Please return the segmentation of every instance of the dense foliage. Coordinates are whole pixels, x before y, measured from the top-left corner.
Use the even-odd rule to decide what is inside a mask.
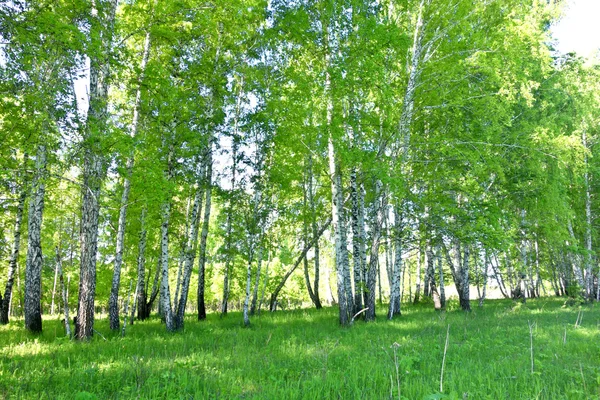
[[[388,318],[400,314],[402,302],[432,298],[436,308],[445,308],[446,287],[454,283],[461,308],[470,311],[473,297],[483,304],[488,288],[500,296],[522,299],[547,295],[569,296],[578,301],[598,300],[597,214],[600,71],[596,62],[553,52],[548,28],[560,14],[560,3],[535,0],[448,1],[442,0],[312,1],[250,0],[212,1],[106,0],[93,2],[36,0],[4,2],[0,7],[0,277],[2,322],[23,313],[28,330],[42,331],[41,314],[67,314],[76,311],[75,337],[88,338],[94,333],[94,311],[109,312],[111,329],[120,329],[123,309],[142,320],[158,309],[169,331],[182,329],[186,309],[205,319],[207,309],[226,314],[230,308],[242,310],[245,326],[257,309],[338,303],[340,324],[349,325],[357,318],[375,319],[375,300],[389,303]]]

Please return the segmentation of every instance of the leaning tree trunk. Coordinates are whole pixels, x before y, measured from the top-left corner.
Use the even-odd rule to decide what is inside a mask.
[[[108,119],[107,104],[110,67],[110,59],[109,54],[111,50],[115,16],[118,0],[108,0],[102,10],[96,9],[96,15],[90,25],[90,36],[98,40],[97,53],[90,56],[90,67],[89,104],[83,144],[82,193],[82,206],[80,240],[81,246],[79,291],[77,321],[75,328],[75,336],[79,339],[90,339],[93,334],[96,282],[96,262],[98,239],[99,199],[104,167],[103,150],[100,146],[100,138],[105,135],[106,127]]]
[[[30,200],[28,216],[28,247],[26,260],[25,283],[25,301],[24,305],[25,317],[25,327],[32,332],[42,332],[41,304],[41,275],[43,263],[41,236],[41,229],[43,214],[45,189],[46,153],[46,145],[40,144],[37,150],[35,169],[35,175],[32,184],[32,195]]]
[[[24,206],[27,195],[25,188],[22,188],[17,205],[14,229],[14,237],[8,265],[8,271],[6,284],[3,299],[0,295],[0,324],[7,324],[9,321],[9,311],[12,298],[12,290],[14,283],[20,249],[20,243]]]
[[[313,186],[313,180],[314,180],[312,164],[312,155],[309,155],[309,162],[308,195],[308,199],[311,211],[311,227],[313,240],[314,254],[314,279],[313,288],[314,304],[316,309],[321,309],[322,306],[319,294],[320,264],[320,253],[319,238],[317,220],[317,207],[315,201],[315,192]]]
[[[181,286],[180,295],[176,308],[175,325],[175,329],[182,329],[184,325],[184,317],[192,271],[193,266],[197,249],[199,225],[201,210],[204,194],[203,180],[200,179],[197,187],[190,219],[189,228],[189,234],[184,255],[184,265],[183,278]],[[204,176],[203,170],[199,176]]]
[[[118,296],[120,284],[121,267],[122,265],[126,219],[131,184],[130,181],[133,169],[134,159],[132,152],[127,160],[126,165],[126,175],[124,181],[118,223],[116,243],[116,251],[114,263],[114,269],[110,295],[109,300],[109,321],[111,330],[119,330],[119,317]],[[137,87],[133,111],[133,118],[131,128],[131,137],[135,138],[138,130],[141,98],[141,86],[143,81],[150,50],[150,31],[146,31],[142,60],[140,66],[140,74],[138,78]]]
[[[310,182],[312,179],[312,174],[310,170],[311,164],[310,155],[306,164],[306,172],[304,175],[305,179],[303,183],[303,208],[305,212],[308,208],[308,201],[309,195],[308,191],[311,190]],[[308,257],[305,257],[303,262],[304,266],[304,273],[305,283],[309,297],[315,306],[318,304],[318,300],[315,296],[312,283],[310,278]],[[303,223],[303,237],[304,245],[306,245],[310,242],[309,235],[309,221],[307,221],[305,216]],[[312,210],[312,203],[311,205],[311,212]]]
[[[306,255],[315,243],[317,243],[320,237],[323,233],[330,225],[332,221],[331,216],[323,225],[319,230],[316,235],[310,243],[306,244],[304,248],[299,256],[295,262],[286,273],[271,295],[269,306],[269,310],[272,312],[276,311],[277,298],[280,292],[289,278],[292,274],[297,268],[306,256]]]

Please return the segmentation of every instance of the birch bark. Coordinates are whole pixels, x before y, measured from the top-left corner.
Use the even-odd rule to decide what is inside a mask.
[[[43,215],[45,190],[46,158],[47,151],[45,145],[40,144],[37,149],[34,178],[32,184],[32,194],[30,200],[28,214],[28,247],[26,260],[25,281],[25,299],[24,303],[25,323],[25,327],[32,332],[42,332],[41,304],[41,275],[43,263],[41,236],[41,230]]]
[[[7,279],[4,292],[4,297],[0,299],[0,324],[7,324],[9,321],[9,311],[12,300],[12,293],[20,250],[21,234],[25,202],[27,195],[26,189],[22,186],[18,202],[15,216],[14,233],[14,237],[8,265]]]
[[[99,40],[98,53],[90,56],[90,66],[89,105],[84,137],[84,149],[82,175],[83,179],[80,241],[81,246],[79,295],[78,302],[77,323],[75,327],[75,338],[82,340],[91,338],[93,334],[96,282],[96,262],[98,238],[99,199],[104,169],[104,160],[100,146],[100,137],[104,134],[108,118],[107,109],[107,103],[110,68],[109,54],[111,50],[115,16],[118,0],[105,0],[102,5],[101,10],[93,9],[90,27],[90,36]]]

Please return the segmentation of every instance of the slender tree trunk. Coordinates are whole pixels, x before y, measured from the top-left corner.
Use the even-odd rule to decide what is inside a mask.
[[[12,290],[14,283],[20,249],[21,233],[25,201],[27,196],[26,188],[22,187],[17,205],[14,228],[14,236],[12,248],[10,255],[8,266],[7,280],[5,285],[4,298],[0,298],[0,324],[7,324],[9,321],[9,311],[12,300]]]
[[[132,151],[126,163],[126,174],[123,183],[123,192],[121,196],[121,206],[119,209],[119,220],[117,228],[117,240],[113,276],[108,305],[108,309],[110,325],[110,329],[115,330],[119,330],[119,289],[121,281],[121,266],[123,263],[123,250],[125,238],[125,228],[127,217],[127,208],[129,205],[129,193],[131,189],[131,175],[133,171],[134,156]],[[132,138],[136,137],[138,129],[140,117],[140,106],[142,94],[142,85],[150,52],[151,41],[150,40],[150,31],[147,31],[144,46],[135,96],[135,101],[133,107],[133,119],[131,123],[131,130],[130,134]],[[136,286],[143,288],[143,280],[140,287],[139,280]],[[138,304],[146,304],[145,301]]]
[[[352,241],[353,255],[354,289],[354,304],[353,315],[363,309],[363,292],[365,291],[364,284],[364,270],[365,270],[363,253],[365,253],[364,248],[364,218],[361,214],[361,205],[362,189],[357,181],[357,173],[355,169],[351,172],[351,192],[352,214],[351,218],[352,222]]]
[[[462,289],[459,295],[459,299],[461,307],[464,311],[471,311],[470,302],[470,297],[469,274],[469,261],[470,255],[468,246],[465,246],[464,248],[462,264],[461,271],[461,283]]]
[[[252,265],[254,254],[254,244],[255,243],[251,243],[250,247],[250,251],[247,262],[246,281],[246,288],[244,301],[243,306],[243,316],[244,326],[246,327],[250,326],[249,311],[250,296],[251,292],[252,270]],[[253,242],[255,241],[252,234],[250,239]]]
[[[160,231],[161,235],[161,240],[160,249],[161,249],[159,266],[160,266],[161,281],[160,286],[160,302],[167,331],[174,331],[175,329],[173,311],[171,305],[171,300],[169,284],[169,256],[168,252],[169,236],[169,226],[171,205],[168,199],[162,206],[162,222]]]
[[[129,196],[131,185],[130,181],[133,169],[134,161],[133,151],[129,156],[126,163],[126,174],[123,185],[123,189],[119,214],[116,243],[116,251],[114,263],[114,269],[110,295],[109,300],[109,317],[110,329],[115,330],[119,330],[119,317],[118,296],[120,284],[121,267],[122,265],[127,211],[129,200]],[[135,138],[137,134],[139,122],[142,85],[149,56],[151,45],[151,37],[149,29],[145,36],[144,46],[138,79],[136,93],[133,110],[133,117],[130,132],[130,137]],[[141,275],[138,275],[138,282],[135,286],[142,289],[137,293],[135,302],[144,307],[146,303],[145,294],[141,300],[139,293],[144,293],[144,276],[145,268],[142,255],[142,266]],[[144,237],[140,239],[140,246],[142,246],[142,241],[145,250],[145,230],[142,230]],[[138,318],[145,319],[148,315],[141,315],[138,311]],[[138,257],[138,274],[140,274],[139,262],[140,260]]]
[[[586,248],[585,259],[585,280],[583,289],[584,289],[587,300],[591,302],[595,299],[594,292],[594,280],[592,270],[593,263],[592,258],[592,209],[591,200],[590,179],[588,171],[588,158],[587,153],[588,149],[586,132],[585,129],[582,133],[582,142],[584,149],[584,177],[585,199],[586,227],[585,225],[585,244]]]
[[[312,179],[310,168],[310,160],[305,164],[307,165],[306,169],[305,178],[303,185],[303,207],[306,214],[308,207],[308,201],[309,195],[308,191],[311,190],[310,183]],[[309,266],[308,257],[305,257],[303,262],[304,266],[304,273],[305,283],[309,297],[315,306],[316,306],[319,300],[315,298],[309,272]],[[309,226],[311,223],[304,218],[303,225],[303,238],[305,247],[310,241],[309,234]],[[312,210],[312,203],[311,205],[311,212]],[[311,157],[306,157],[309,159]]]
[[[147,306],[147,290],[145,284],[145,275],[146,269],[145,262],[146,260],[145,255],[147,236],[145,217],[147,209],[143,208],[141,213],[140,222],[141,227],[139,235],[138,250],[137,264],[138,280],[137,284],[138,288],[137,295],[137,312],[139,320],[145,320],[149,315],[149,309]]]
[[[197,292],[198,312],[198,320],[204,320],[206,317],[206,310],[204,297],[205,289],[205,275],[206,259],[207,239],[209,231],[210,216],[211,210],[212,178],[212,143],[209,141],[206,159],[206,180],[204,213],[201,236],[200,239],[200,247],[198,265],[198,288]]]
[[[82,210],[80,239],[81,245],[80,277],[77,319],[75,330],[75,337],[81,340],[91,338],[93,334],[96,282],[96,262],[98,239],[99,200],[104,168],[104,161],[103,150],[100,146],[100,138],[105,135],[108,118],[107,103],[110,68],[110,56],[117,0],[109,0],[103,10],[95,10],[98,15],[91,23],[90,36],[99,40],[98,54],[90,56],[90,66],[89,105],[85,130],[83,150],[83,163]]]
[[[61,289],[63,306],[64,320],[66,336],[70,338],[72,334],[71,332],[68,301],[68,286],[65,286],[64,280],[64,276],[62,266],[62,259],[61,259],[59,247],[57,245],[56,250],[56,266],[58,273]]]
[[[419,246],[418,254],[417,259],[416,280],[415,293],[414,300],[414,304],[418,303],[420,299],[421,283],[421,259],[422,253],[421,246]]]
[[[328,147],[329,161],[329,170],[332,180],[332,217],[334,234],[335,258],[337,279],[339,310],[339,321],[342,326],[349,325],[352,319],[353,303],[351,284],[349,270],[347,250],[346,225],[343,208],[344,202],[341,175],[338,164],[333,139],[330,134]]]
[[[388,313],[388,319],[392,319],[396,315],[401,315],[401,277],[403,268],[402,261],[402,216],[398,206],[394,206],[395,217],[394,240],[395,254],[392,275],[392,285],[390,289],[390,301]]]
[[[232,249],[232,234],[233,204],[233,198],[230,197],[227,211],[226,232],[225,244],[226,248],[226,256],[224,276],[223,287],[223,291],[221,311],[221,316],[227,315],[228,307],[228,301],[230,289],[230,271],[233,265],[231,265],[234,261],[231,253]],[[233,162],[232,171],[231,188],[232,192],[235,192],[236,183],[237,155],[238,145],[235,137],[233,140],[232,152]],[[239,110],[239,101],[238,103],[238,112]]]
[[[586,286],[585,281],[584,271],[582,269],[580,256],[569,251],[569,259],[571,264],[571,268],[576,280],[580,290],[585,291]],[[577,244],[577,240],[574,233],[571,220],[569,220],[567,225],[568,231],[573,242],[573,245]],[[567,247],[571,243],[567,242]],[[575,295],[572,293],[568,295]],[[571,288],[567,289],[572,291]]]
[[[376,283],[377,273],[379,269],[379,251],[381,232],[381,226],[383,222],[383,211],[381,195],[381,182],[377,180],[374,184],[374,191],[375,197],[373,201],[373,215],[371,219],[373,221],[371,225],[372,237],[370,252],[369,264],[366,273],[366,294],[365,307],[367,307],[365,314],[365,320],[370,321],[374,321],[376,317],[376,306],[375,302],[376,290]],[[380,290],[380,303],[381,301],[381,282],[379,282]]]
[[[484,258],[483,269],[482,274],[483,272],[483,290],[482,294],[479,299],[479,307],[483,306],[483,303],[486,297],[487,292],[488,274],[488,270],[490,262],[487,252],[487,250],[485,250],[485,254]]]
[[[25,283],[25,327],[32,332],[42,332],[41,303],[41,275],[43,263],[41,236],[41,230],[43,214],[45,190],[46,158],[46,146],[42,144],[38,145],[35,167],[35,175],[32,184],[32,195],[30,200],[28,216],[28,247],[26,260]]]
[[[129,305],[131,298],[131,294],[132,280],[130,280],[130,283],[128,293],[129,293],[126,301],[124,306],[124,310],[123,314],[124,314],[122,330],[121,331],[121,336],[124,337],[125,335],[127,323],[129,307]]]
[[[54,273],[54,277],[52,293],[51,298],[51,315],[55,315],[55,298],[58,279],[58,269],[57,264],[59,260],[58,256],[55,263]],[[59,236],[58,240],[60,244],[60,232],[62,232],[62,218],[59,224]],[[57,254],[59,250],[57,248]]]
[[[276,308],[277,297],[287,281],[292,274],[297,268],[306,256],[307,252],[311,249],[315,242],[317,242],[323,233],[330,225],[332,221],[331,216],[323,225],[319,230],[316,238],[313,238],[313,240],[305,246],[303,250],[295,262],[286,273],[271,295],[269,306],[270,311],[274,312]]]
[[[118,296],[123,255],[126,220],[130,189],[131,185],[130,181],[133,170],[134,162],[134,155],[133,151],[129,156],[126,163],[126,175],[124,181],[118,222],[116,248],[113,277],[109,301],[109,314],[110,328],[113,330],[119,330],[119,319]],[[137,135],[139,123],[142,86],[149,57],[151,45],[151,37],[149,29],[145,36],[144,45],[133,110],[133,117],[129,135],[134,139]],[[146,236],[145,228],[143,226],[139,244],[138,267],[138,281],[136,285],[136,298],[135,302],[140,305],[140,309],[145,308],[146,304],[144,284],[145,260],[144,256]],[[147,317],[146,312],[140,313],[138,309],[138,318],[143,319]],[[142,224],[143,222],[145,210],[142,211]],[[139,293],[143,293],[142,297]]]
[[[437,245],[435,251],[435,256],[437,260],[437,266],[439,278],[439,287],[440,307],[443,311],[446,305],[445,286],[444,274],[442,261],[441,250]]]
[[[258,315],[260,312],[264,303],[265,296],[266,294],[266,289],[269,278],[270,253],[268,253],[267,260],[267,262],[265,270],[265,276],[263,280],[263,285],[261,291],[260,300],[258,304],[257,311]]]
[[[192,271],[193,266],[197,250],[200,219],[204,197],[204,190],[203,179],[200,179],[197,187],[190,219],[189,235],[185,250],[183,280],[180,295],[176,309],[175,324],[175,329],[181,329],[184,325],[184,317]],[[199,176],[204,176],[204,170]]]
[[[174,313],[172,307],[169,282],[169,228],[171,212],[171,195],[170,193],[161,206],[162,212],[162,221],[160,231],[161,238],[160,245],[160,252],[159,267],[161,276],[160,285],[160,296],[159,303],[163,318],[168,332],[177,330]],[[165,172],[166,180],[169,181],[173,178],[174,147],[173,138],[169,144],[169,149],[167,157],[167,169]]]
[[[255,315],[257,306],[258,298],[258,293],[260,281],[261,273],[261,269],[263,254],[263,246],[259,243],[257,254],[257,270],[255,282],[254,284],[252,298],[250,310],[250,315]]]

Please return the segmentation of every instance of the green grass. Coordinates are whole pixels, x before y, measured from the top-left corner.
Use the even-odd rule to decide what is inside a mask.
[[[0,398],[67,399],[124,399],[128,398],[179,399],[255,398],[260,399],[383,399],[387,398],[428,399],[600,399],[600,306],[562,307],[563,299],[538,299],[523,305],[507,301],[492,301],[468,314],[458,311],[438,314],[428,306],[405,306],[402,316],[390,322],[383,319],[384,309],[378,310],[380,319],[373,323],[358,322],[348,329],[337,326],[337,309],[285,311],[253,318],[251,328],[243,328],[240,314],[232,313],[220,320],[216,314],[199,323],[190,314],[184,332],[168,335],[157,319],[129,326],[126,338],[110,335],[107,320],[97,320],[97,328],[108,340],[96,336],[89,344],[66,340],[59,320],[45,320],[43,335],[34,336],[24,332],[21,320],[0,328]],[[443,395],[440,395],[440,370],[448,324],[450,334],[445,366]],[[529,323],[533,324],[534,373],[531,369]],[[396,385],[395,344],[398,358],[400,397]],[[581,327],[574,326],[580,310],[582,314]]]

